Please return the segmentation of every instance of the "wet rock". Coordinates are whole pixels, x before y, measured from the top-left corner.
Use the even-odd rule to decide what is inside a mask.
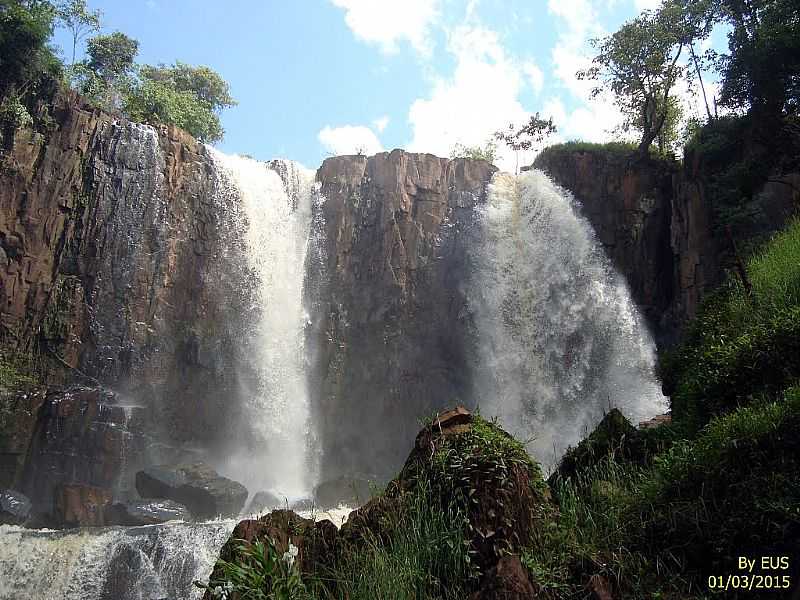
[[[314,488],[314,499],[317,506],[324,509],[334,508],[340,505],[352,507],[359,506],[368,501],[372,496],[372,491],[369,481],[362,479],[346,477],[335,478],[321,483]]]
[[[275,495],[268,491],[258,491],[253,497],[248,504],[244,514],[252,515],[266,512],[279,507],[283,504],[283,501]]]
[[[83,527],[87,526],[98,527],[105,525],[105,518],[106,512],[112,501],[112,494],[110,490],[93,486],[78,484],[62,484],[57,486],[54,493],[53,516],[54,522],[57,526],[66,527]]]
[[[258,541],[265,543],[273,542],[279,557],[289,549],[289,542],[298,548],[295,566],[302,573],[317,573],[333,565],[338,546],[338,531],[332,521],[324,520],[315,522],[301,517],[291,510],[276,510],[258,519],[249,519],[241,521],[235,528],[230,537],[220,552],[220,559],[236,563],[239,558],[239,549],[242,540],[248,544]],[[224,578],[222,568],[218,563],[211,574],[210,581],[220,581]],[[204,600],[213,600],[211,594],[207,589]]]
[[[480,590],[471,596],[469,600],[536,600],[539,596],[518,556],[514,555],[510,555],[501,557],[498,563],[484,577]]]
[[[0,491],[0,524],[24,525],[31,515],[32,504],[28,498],[22,493],[12,490]]]
[[[133,466],[143,459],[145,440],[142,411],[126,409],[119,405],[119,398],[111,391],[100,387],[71,386],[64,388],[54,388],[48,391],[39,410],[29,449],[20,489],[31,498],[37,511],[51,513],[55,487],[61,484],[80,484],[114,490],[132,487]]]
[[[168,499],[158,500],[134,500],[123,503],[114,503],[106,512],[106,525],[140,526],[156,524],[174,520],[186,521],[191,519],[191,513],[184,505]]]
[[[221,476],[205,463],[151,466],[136,473],[136,489],[143,498],[168,498],[186,506],[197,519],[213,518],[217,516],[235,516],[239,514],[248,496],[248,491],[242,484]]]
[[[343,156],[326,159],[316,173],[325,202],[315,207],[315,220],[321,223],[322,260],[310,262],[305,287],[310,307],[309,346],[316,348],[309,371],[323,455],[321,472],[332,478],[366,472],[386,481],[396,473],[419,426],[415,416],[444,408],[451,398],[470,396],[470,353],[475,343],[463,283],[469,274],[468,250],[478,226],[478,207],[486,200],[486,186],[497,169],[483,160],[451,159],[396,150],[371,156]]]

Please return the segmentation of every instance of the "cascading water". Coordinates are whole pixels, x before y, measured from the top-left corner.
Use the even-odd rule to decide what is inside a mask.
[[[5,525],[0,527],[0,600],[147,600],[200,598],[203,592],[193,584],[194,580],[207,581],[222,546],[229,536],[235,524],[234,519],[207,523],[172,523],[148,527],[88,529],[66,531],[32,530]]]
[[[579,216],[573,198],[538,170],[516,176],[499,172],[489,186],[487,203],[480,212],[480,239],[474,242],[473,271],[467,294],[475,319],[479,337],[478,364],[475,375],[479,406],[484,415],[497,415],[505,427],[519,438],[529,440],[529,450],[546,465],[589,431],[610,407],[618,407],[633,423],[665,411],[666,403],[654,374],[655,347],[630,298],[626,285],[610,266],[588,222]]]
[[[226,181],[224,194],[241,207],[240,222],[246,249],[247,262],[253,278],[252,309],[255,315],[255,331],[242,343],[247,345],[248,367],[253,377],[243,377],[244,418],[247,425],[247,442],[233,449],[230,457],[221,468],[226,474],[244,483],[251,492],[264,489],[290,499],[309,496],[316,476],[312,448],[314,444],[310,420],[309,396],[306,387],[304,331],[308,318],[303,306],[303,286],[311,220],[311,202],[314,186],[314,173],[290,161],[260,162],[240,156],[230,156],[210,150]]]

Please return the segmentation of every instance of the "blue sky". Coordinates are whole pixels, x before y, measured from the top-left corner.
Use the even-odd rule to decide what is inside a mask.
[[[398,147],[447,155],[455,143],[479,144],[508,122],[520,123],[537,110],[556,119],[561,139],[607,140],[620,117],[608,99],[591,100],[587,83],[575,81],[574,72],[587,64],[589,39],[612,31],[643,8],[656,6],[657,0],[301,0],[292,1],[254,0],[89,0],[89,6],[103,11],[103,31],[120,30],[140,41],[139,62],[151,64],[181,62],[209,65],[227,80],[239,105],[222,113],[226,136],[218,148],[229,153],[246,153],[260,159],[286,157],[314,168],[328,155],[363,151],[369,154]],[[70,46],[63,31],[57,33],[56,42],[66,49]],[[512,157],[506,154],[499,159],[502,167],[513,168]]]

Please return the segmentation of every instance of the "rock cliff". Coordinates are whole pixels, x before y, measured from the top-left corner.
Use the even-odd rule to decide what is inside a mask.
[[[152,438],[172,443],[212,439],[225,434],[225,424],[233,420],[236,405],[229,402],[236,383],[232,363],[236,339],[242,326],[240,296],[235,293],[237,243],[226,238],[226,207],[217,200],[215,172],[205,147],[177,128],[154,128],[127,122],[89,107],[72,93],[58,96],[51,110],[55,122],[45,135],[24,129],[16,132],[12,146],[0,154],[0,348],[7,354],[31,356],[47,384],[81,382],[113,388],[124,402],[145,407]],[[29,396],[6,399],[3,412],[12,415],[0,437],[7,480],[18,480],[28,441],[16,439],[15,413],[41,412],[39,428],[47,428],[48,415],[65,410]]]
[[[470,394],[469,358],[471,322],[462,285],[466,279],[468,230],[475,225],[475,207],[485,201],[486,186],[496,168],[483,161],[445,159],[397,150],[370,157],[350,156],[327,159],[317,173],[323,199],[314,218],[325,247],[322,258],[308,266],[306,286],[312,313],[308,347],[318,349],[312,359],[311,389],[319,396],[311,399],[325,454],[336,459],[322,466],[327,477],[362,472],[370,465],[382,465],[386,472],[365,474],[383,476],[395,471],[418,427],[416,415],[429,414]],[[364,435],[364,431],[382,432],[381,436]]]
[[[682,165],[666,160],[634,160],[624,153],[607,149],[571,150],[567,147],[543,153],[534,165],[544,170],[560,185],[574,194],[615,266],[626,277],[633,297],[646,316],[661,347],[677,343],[684,324],[695,315],[703,296],[722,282],[735,257],[719,213],[718,201],[708,192],[710,174],[701,154],[688,152]],[[773,177],[745,203],[741,210],[747,214],[746,228],[733,229],[733,238],[744,241],[762,238],[782,228],[800,206],[800,190],[797,173]]]

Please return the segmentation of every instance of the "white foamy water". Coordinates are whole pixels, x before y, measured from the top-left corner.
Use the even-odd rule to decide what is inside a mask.
[[[548,465],[568,446],[580,440],[610,407],[617,407],[634,423],[665,411],[667,406],[654,373],[656,355],[654,342],[640,318],[623,280],[608,263],[589,223],[578,215],[573,198],[538,170],[515,176],[498,172],[489,187],[487,202],[481,213],[481,238],[474,246],[472,279],[468,286],[468,298],[479,330],[479,364],[475,378],[482,414],[499,417],[503,426],[524,441],[540,461]]]
[[[221,520],[207,523],[176,523],[134,528],[107,528],[58,531],[26,529],[7,525],[0,526],[0,600],[159,600],[165,598],[172,600],[188,600],[200,598],[203,592],[192,583],[196,580],[207,581],[221,549],[236,524],[236,520]]]
[[[223,467],[225,474],[245,484],[250,491],[270,490],[280,496],[292,499],[310,496],[316,477],[316,462],[310,450],[313,436],[305,371],[304,330],[308,319],[302,301],[306,254],[308,250],[314,173],[291,161],[260,162],[240,156],[229,156],[211,149],[212,156],[224,181],[222,197],[241,205],[240,217],[248,265],[254,277],[253,309],[258,315],[256,329],[243,343],[247,344],[249,366],[255,373],[255,379],[242,378],[246,386],[242,391],[246,423],[251,436],[250,446],[237,448]]]

